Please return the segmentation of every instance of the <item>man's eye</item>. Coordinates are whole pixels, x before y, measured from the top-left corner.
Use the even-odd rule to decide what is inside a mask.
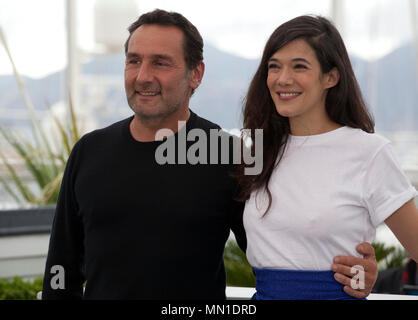
[[[302,64],[299,64],[295,65],[295,68],[298,69],[304,69],[308,68],[304,65]]]
[[[137,64],[140,62],[137,60],[127,60],[127,64]]]
[[[168,66],[168,63],[166,62],[161,61],[157,61],[156,63],[155,61],[155,65],[160,66]]]

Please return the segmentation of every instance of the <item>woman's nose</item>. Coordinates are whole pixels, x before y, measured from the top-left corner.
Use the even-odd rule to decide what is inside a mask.
[[[293,84],[293,75],[291,71],[287,68],[283,68],[280,73],[277,80],[279,84],[280,85],[284,86]]]

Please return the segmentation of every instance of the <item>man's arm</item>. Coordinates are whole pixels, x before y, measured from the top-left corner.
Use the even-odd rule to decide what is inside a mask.
[[[245,204],[246,203],[242,202],[233,201],[232,205],[232,209],[229,216],[230,220],[230,227],[234,234],[237,243],[240,248],[244,253],[246,252],[247,242],[245,231],[243,223],[243,213]]]
[[[83,243],[84,238],[82,220],[79,216],[73,188],[74,184],[74,168],[77,156],[78,145],[76,145],[73,150],[68,160],[63,178],[52,227],[46,264],[43,282],[42,299],[81,299],[83,294],[82,285],[84,281],[83,268],[83,258],[84,254]]]
[[[370,294],[377,279],[378,271],[374,248],[372,247],[370,243],[365,242],[360,244],[356,247],[357,252],[363,255],[363,258],[359,258],[351,256],[338,256],[334,257],[334,263],[331,267],[334,272],[335,272],[334,277],[338,282],[344,285],[344,291],[351,296],[357,298],[365,298]],[[352,277],[357,274],[351,269],[355,266],[361,266],[364,271],[364,283],[358,283],[357,285],[358,289],[352,287]]]

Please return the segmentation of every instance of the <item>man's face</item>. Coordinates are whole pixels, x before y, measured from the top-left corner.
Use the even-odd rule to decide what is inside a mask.
[[[125,76],[125,87],[128,103],[137,116],[143,119],[164,119],[171,115],[180,109],[188,107],[188,103],[195,80],[190,75],[192,72],[188,70],[185,62],[183,48],[183,40],[184,36],[182,30],[174,26],[142,25],[132,33],[128,46],[126,57]]]

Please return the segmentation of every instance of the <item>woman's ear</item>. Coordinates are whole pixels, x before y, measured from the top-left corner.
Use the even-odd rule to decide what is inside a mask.
[[[340,77],[340,75],[338,69],[335,67],[334,66],[325,76],[325,88],[328,89],[333,87],[337,85],[339,81]]]

